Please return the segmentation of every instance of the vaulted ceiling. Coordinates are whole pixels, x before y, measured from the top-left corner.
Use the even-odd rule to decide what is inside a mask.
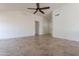
[[[36,8],[36,4],[34,3],[0,3],[0,11],[15,10],[23,10],[27,12],[33,13],[35,10],[30,10],[26,8]],[[46,13],[46,14],[52,11],[57,9],[58,8],[62,7],[62,6],[66,4],[63,3],[40,3],[40,7],[45,7],[49,6],[51,8],[43,11]]]

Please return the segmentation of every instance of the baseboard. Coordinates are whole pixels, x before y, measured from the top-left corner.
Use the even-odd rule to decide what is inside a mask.
[[[32,34],[34,35],[27,35],[29,36],[25,35],[21,35],[17,36],[19,35],[15,36],[9,37],[0,38],[0,40],[4,40],[15,39],[23,38],[34,37],[36,35]],[[42,34],[38,34],[41,36],[42,35],[45,35],[41,33]]]
[[[74,41],[78,41],[79,43],[79,38],[67,36],[52,36],[54,37],[64,39]]]

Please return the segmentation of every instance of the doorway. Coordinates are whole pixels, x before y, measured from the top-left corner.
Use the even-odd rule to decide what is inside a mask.
[[[39,21],[35,21],[35,36],[38,36],[39,34]]]

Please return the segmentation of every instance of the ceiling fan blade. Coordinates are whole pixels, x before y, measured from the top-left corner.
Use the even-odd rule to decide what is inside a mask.
[[[36,10],[36,8],[26,8],[29,9]]]
[[[39,11],[43,14],[45,14],[40,8]]]
[[[32,14],[34,14],[39,10],[37,10]]]
[[[45,9],[49,9],[51,7],[42,7],[44,8],[39,8],[43,10]]]
[[[41,7],[39,5],[39,3],[36,3],[37,8]]]

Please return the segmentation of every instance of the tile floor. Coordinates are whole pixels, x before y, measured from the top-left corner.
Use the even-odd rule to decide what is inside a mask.
[[[19,38],[11,39],[4,40],[0,40],[0,56],[79,56],[79,42],[76,42],[63,39],[53,38],[49,35],[42,35],[42,36],[28,37]]]

